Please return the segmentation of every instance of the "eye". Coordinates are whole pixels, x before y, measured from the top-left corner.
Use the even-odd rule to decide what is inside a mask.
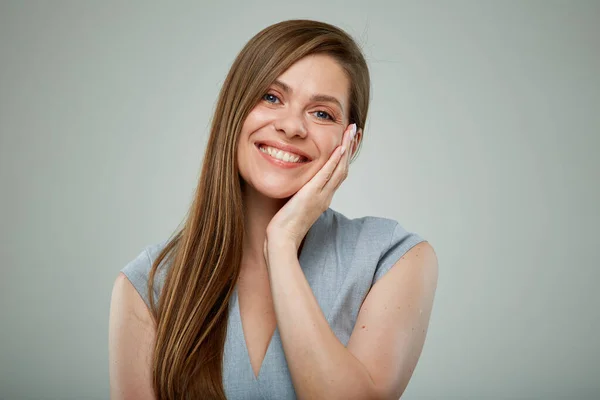
[[[321,119],[330,120],[334,120],[334,118],[328,113],[322,110],[321,110],[314,112],[314,114],[317,118]]]
[[[280,101],[278,97],[272,94],[268,93],[261,98],[264,100],[270,103],[275,104]]]

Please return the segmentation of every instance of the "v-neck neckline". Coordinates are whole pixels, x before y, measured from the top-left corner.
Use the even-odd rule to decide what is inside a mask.
[[[258,375],[255,375],[251,362],[243,326],[239,301],[238,284],[236,283],[233,294],[235,308],[236,318],[241,338],[241,344],[244,350],[244,363],[247,368],[249,368],[253,381],[257,383],[261,381],[261,376],[264,375],[264,371],[267,366],[264,364],[268,364],[268,358],[274,344],[273,342],[279,333],[277,323],[270,338],[263,358],[259,368]],[[315,227],[319,222],[323,214],[322,214],[309,229],[304,239],[304,243],[301,247],[298,259],[301,267],[305,258],[304,254],[305,254],[310,245],[311,240],[314,235]]]

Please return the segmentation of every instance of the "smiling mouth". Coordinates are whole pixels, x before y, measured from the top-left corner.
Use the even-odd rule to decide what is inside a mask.
[[[262,152],[277,160],[290,163],[300,164],[305,163],[309,161],[306,157],[296,154],[288,152],[269,146],[262,144],[257,144],[258,149]]]

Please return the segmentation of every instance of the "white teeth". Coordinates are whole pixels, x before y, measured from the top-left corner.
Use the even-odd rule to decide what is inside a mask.
[[[274,158],[287,162],[291,162],[296,163],[300,160],[301,156],[291,154],[262,144],[259,148],[261,151],[268,154]]]

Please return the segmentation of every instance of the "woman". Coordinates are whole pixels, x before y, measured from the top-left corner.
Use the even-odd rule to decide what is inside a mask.
[[[361,143],[368,109],[370,79],[366,63],[356,43],[341,29],[316,21],[294,20],[271,25],[252,38],[234,61],[219,96],[196,194],[183,228],[169,240],[147,248],[123,268],[114,285],[111,303],[109,348],[112,399],[290,399],[398,399],[408,383],[423,347],[437,281],[437,261],[432,247],[418,235],[405,230],[394,220],[371,217],[350,220],[329,207],[333,194],[347,175],[349,162]]]

